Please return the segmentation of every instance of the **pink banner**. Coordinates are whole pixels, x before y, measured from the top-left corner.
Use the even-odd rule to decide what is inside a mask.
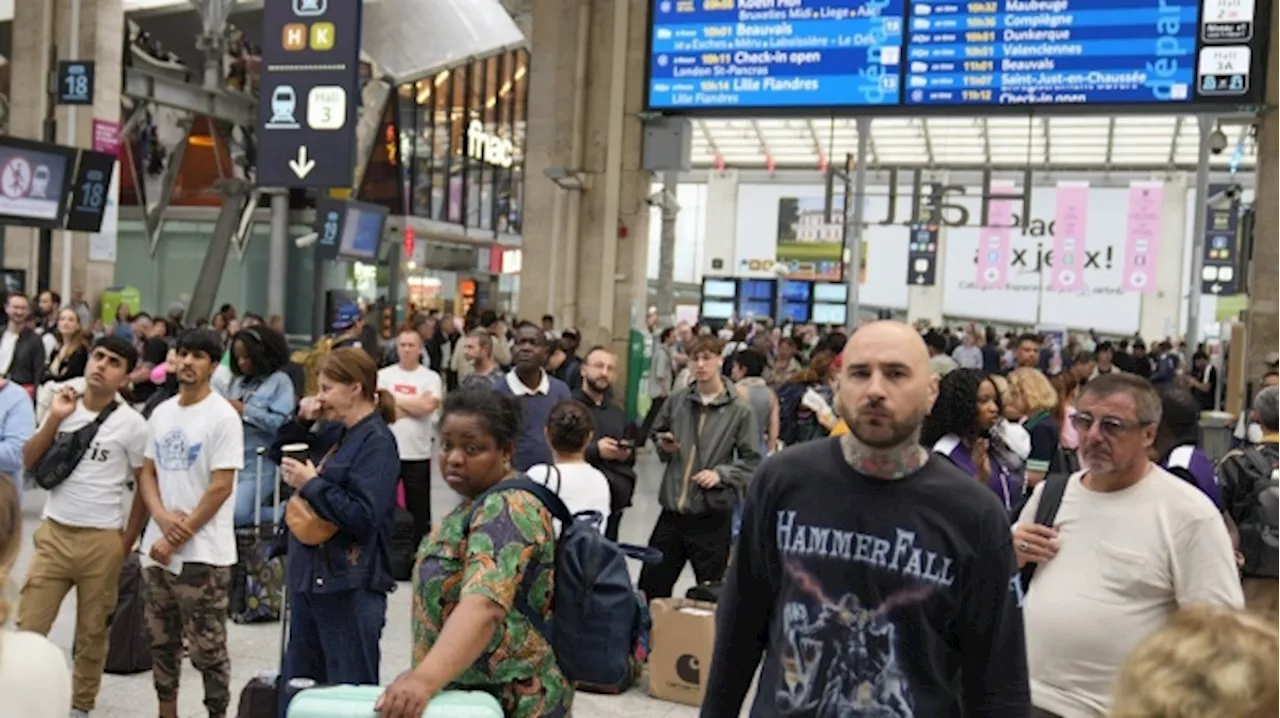
[[[990,201],[987,225],[980,228],[976,264],[976,286],[980,288],[1002,289],[1007,286],[1010,261],[1010,249],[1016,199],[994,199]],[[1006,181],[995,181],[989,186],[992,196],[1012,195],[1015,190],[1014,183]]]
[[[1122,285],[1124,291],[1147,293],[1155,291],[1156,287],[1157,253],[1159,241],[1164,185],[1159,182],[1133,182],[1130,187],[1128,208],[1127,233]]]
[[[120,124],[116,122],[94,118],[92,128],[92,150],[118,156],[120,148]]]
[[[1074,292],[1085,289],[1083,271],[1088,220],[1089,186],[1087,182],[1060,182],[1056,189],[1055,234],[1050,281],[1050,290],[1057,292]]]

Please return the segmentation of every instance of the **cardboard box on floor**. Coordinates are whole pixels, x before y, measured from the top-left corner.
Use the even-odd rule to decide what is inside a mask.
[[[700,707],[705,694],[705,679],[711,665],[715,636],[715,604],[681,598],[655,599],[651,604],[652,627],[650,637],[650,653],[648,661],[650,695],[656,698]]]

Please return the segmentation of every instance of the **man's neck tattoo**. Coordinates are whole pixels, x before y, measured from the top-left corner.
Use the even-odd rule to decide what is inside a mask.
[[[841,437],[841,447],[844,458],[853,469],[861,473],[885,479],[899,479],[916,471],[926,463],[930,453],[918,443],[918,431],[908,441],[895,447],[880,449],[867,446],[851,433]]]

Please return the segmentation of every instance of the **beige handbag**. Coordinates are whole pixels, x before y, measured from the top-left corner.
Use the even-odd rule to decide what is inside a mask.
[[[318,516],[311,504],[295,492],[286,504],[285,522],[290,532],[303,544],[309,546],[318,546],[328,541],[338,532],[338,526]],[[317,473],[321,472],[328,460],[337,450],[339,443],[330,449],[317,467]]]

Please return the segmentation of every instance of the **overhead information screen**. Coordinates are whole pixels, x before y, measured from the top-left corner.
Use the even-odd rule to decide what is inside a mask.
[[[740,108],[868,109],[944,107],[1144,106],[1258,104],[1261,100],[1268,0],[653,0],[649,72],[649,107],[655,110],[686,111]]]
[[[904,0],[655,0],[653,8],[650,62],[649,105],[654,109],[803,107],[812,106],[871,106],[898,105]]]

